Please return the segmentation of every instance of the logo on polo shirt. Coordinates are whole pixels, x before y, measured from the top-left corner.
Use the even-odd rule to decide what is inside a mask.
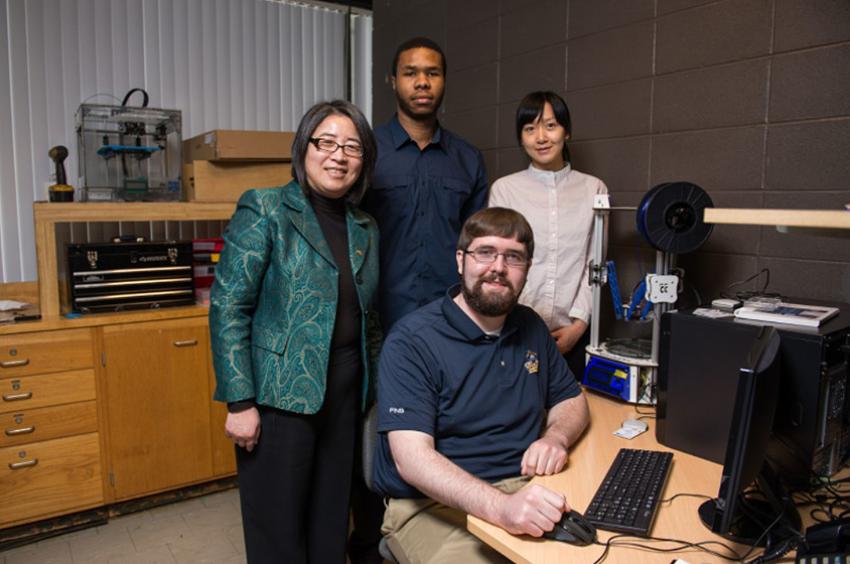
[[[389,413],[396,414],[404,414],[405,412],[404,408],[398,407],[389,407],[388,409]]]
[[[524,367],[529,374],[534,374],[538,373],[539,367],[539,362],[538,357],[536,352],[528,350],[526,354],[526,360],[524,364]]]

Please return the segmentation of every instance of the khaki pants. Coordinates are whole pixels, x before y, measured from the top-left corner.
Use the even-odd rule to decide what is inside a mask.
[[[485,564],[510,562],[466,530],[466,514],[430,499],[390,499],[385,513],[382,531],[391,550],[401,564],[456,563]],[[505,493],[512,493],[520,489],[528,483],[529,477],[516,477],[492,484]]]

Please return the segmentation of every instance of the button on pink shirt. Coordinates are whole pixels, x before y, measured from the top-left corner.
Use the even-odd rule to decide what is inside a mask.
[[[572,169],[569,164],[557,172],[539,170],[530,165],[528,169],[498,179],[491,187],[488,206],[511,208],[523,214],[533,228],[535,244],[534,256],[527,283],[519,301],[535,310],[551,330],[572,324],[571,317],[589,322],[592,306],[591,289],[587,281],[593,223],[593,199],[596,194],[607,194],[607,186],[599,179]]]

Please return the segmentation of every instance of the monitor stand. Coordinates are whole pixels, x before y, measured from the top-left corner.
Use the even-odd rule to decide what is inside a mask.
[[[751,546],[763,547],[791,537],[798,537],[802,528],[801,518],[792,498],[782,483],[780,478],[769,464],[765,462],[755,481],[759,488],[753,491],[749,490],[740,494],[729,533],[722,535],[729,540]],[[721,521],[717,517],[717,499],[711,499],[701,504],[698,511],[703,524],[710,529],[714,530],[713,524]],[[770,533],[764,534],[769,526]]]

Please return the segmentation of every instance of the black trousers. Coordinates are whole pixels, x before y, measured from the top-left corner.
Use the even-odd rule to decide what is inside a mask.
[[[260,406],[261,432],[258,444],[251,453],[237,447],[237,467],[247,559],[250,564],[341,564],[345,562],[346,540],[348,530],[350,490],[362,376],[361,362],[346,362],[329,366],[326,392],[322,409],[315,415],[297,414]]]
[[[382,537],[381,530],[385,508],[382,497],[367,488],[363,474],[361,437],[358,432],[357,446],[355,450],[355,460],[352,485],[351,500],[351,508],[353,527],[348,544],[348,554],[351,564],[383,564],[383,559],[379,553],[378,547]],[[363,425],[358,424],[358,429]]]

